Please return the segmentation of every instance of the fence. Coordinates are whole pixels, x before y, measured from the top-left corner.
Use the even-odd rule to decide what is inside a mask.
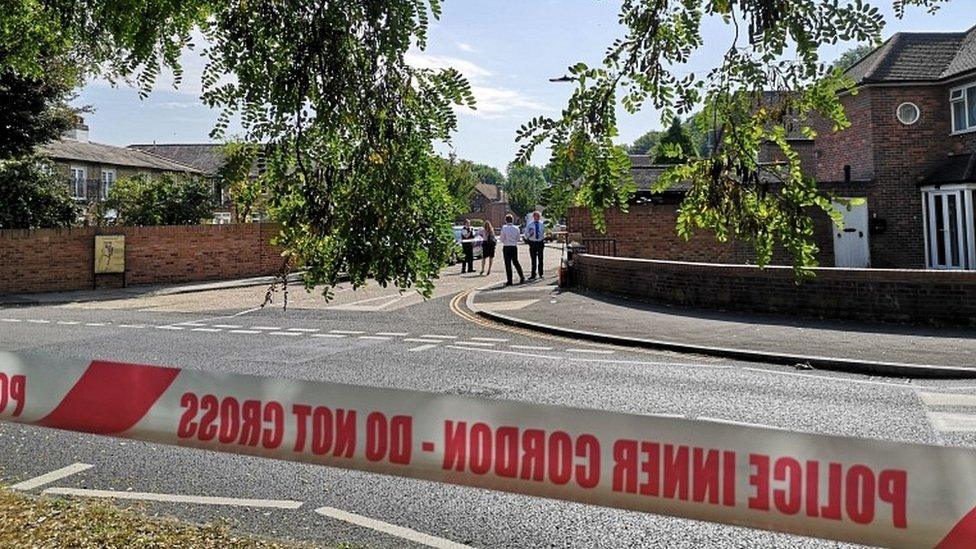
[[[585,253],[603,256],[616,257],[617,253],[617,244],[616,239],[608,238],[583,238],[581,241],[581,247],[577,249],[577,253]]]

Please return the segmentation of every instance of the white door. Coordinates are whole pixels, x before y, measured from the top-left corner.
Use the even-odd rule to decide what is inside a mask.
[[[934,269],[971,269],[976,268],[973,242],[971,193],[970,189],[951,189],[949,190],[931,190],[923,191],[923,201],[925,217],[926,234],[927,267]]]
[[[857,268],[865,268],[870,267],[870,258],[868,228],[868,209],[866,201],[859,205],[848,205],[834,202],[833,206],[843,213],[843,228],[834,225],[834,254],[836,267]]]

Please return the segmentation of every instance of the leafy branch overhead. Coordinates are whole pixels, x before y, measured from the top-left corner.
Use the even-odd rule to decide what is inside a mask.
[[[620,103],[631,114],[649,107],[661,112],[666,125],[698,109],[696,134],[713,133],[719,145],[713,153],[704,157],[682,154],[683,147],[668,146],[667,156],[688,156],[664,174],[655,191],[661,191],[680,182],[691,186],[680,207],[677,232],[688,238],[696,228],[711,230],[720,241],[735,239],[752,241],[759,265],[770,262],[775,245],[787,250],[800,274],[817,263],[810,208],[819,208],[839,220],[828,195],[800,171],[799,158],[786,139],[793,131],[814,137],[814,123],[819,120],[835,131],[849,126],[837,93],[853,85],[840,70],[821,61],[821,48],[839,41],[878,44],[886,21],[873,1],[793,0],[784,3],[758,0],[622,0],[619,18],[627,33],[609,46],[601,65],[593,67],[580,63],[569,68],[568,77],[576,88],[559,117],[536,117],[519,128],[516,138],[521,144],[516,161],[527,162],[541,145],[550,146],[553,171],[564,176],[552,179],[553,195],[568,196],[589,209],[597,228],[605,228],[604,213],[611,208],[626,209],[635,190],[626,154],[612,144],[618,133],[615,107]],[[723,46],[721,61],[704,75],[685,71],[693,54]],[[889,0],[899,18],[912,6],[934,10],[946,0]],[[705,44],[701,27],[707,19],[725,23],[725,35]],[[786,162],[760,163],[759,150],[764,142],[776,145]]]

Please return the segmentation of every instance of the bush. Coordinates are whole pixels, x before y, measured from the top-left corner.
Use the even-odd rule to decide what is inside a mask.
[[[117,181],[110,189],[106,207],[115,210],[118,224],[138,226],[161,225],[186,225],[199,224],[202,220],[212,217],[214,208],[212,187],[208,182],[198,178],[166,173],[159,175],[138,174],[132,177]]]
[[[27,229],[68,227],[75,223],[79,214],[78,206],[71,197],[66,180],[55,175],[53,167],[45,160],[38,157],[30,157],[16,161],[0,162],[0,229]]]

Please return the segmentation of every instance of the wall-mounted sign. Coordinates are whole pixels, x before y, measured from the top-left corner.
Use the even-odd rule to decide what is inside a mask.
[[[115,273],[125,273],[125,235],[96,235],[94,245],[94,259],[95,257],[94,270],[94,274]]]

